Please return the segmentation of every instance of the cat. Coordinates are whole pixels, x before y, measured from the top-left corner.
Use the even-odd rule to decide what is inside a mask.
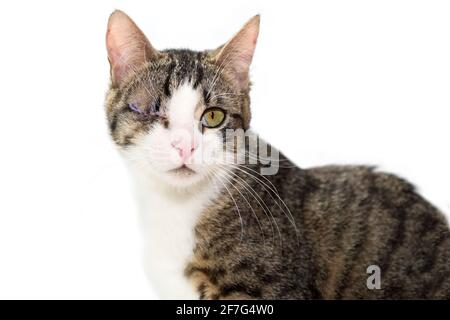
[[[444,215],[420,196],[411,184],[396,176],[363,166],[330,166],[308,169],[299,168],[269,144],[270,153],[261,156],[247,148],[257,135],[250,128],[249,70],[259,33],[259,15],[251,18],[233,38],[218,48],[199,52],[182,49],[156,50],[135,23],[124,12],[116,11],[109,17],[106,42],[111,71],[111,82],[106,97],[106,114],[111,136],[129,167],[136,189],[145,242],[145,269],[160,298],[174,299],[450,299],[450,233]],[[228,131],[245,133],[244,141],[225,135]],[[277,168],[268,174],[261,173],[267,166],[267,159]],[[371,286],[371,270],[378,271],[375,285]]]

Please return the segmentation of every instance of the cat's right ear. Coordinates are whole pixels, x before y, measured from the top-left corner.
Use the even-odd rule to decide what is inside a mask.
[[[108,54],[108,58],[110,65],[111,79],[113,87],[119,87],[124,79],[141,65],[147,61],[157,58],[159,52],[154,49],[143,33],[133,21],[122,11],[116,10],[111,15],[108,22],[108,26],[106,36],[106,43]]]

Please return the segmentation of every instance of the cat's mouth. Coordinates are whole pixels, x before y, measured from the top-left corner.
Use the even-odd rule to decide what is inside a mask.
[[[169,170],[169,173],[179,176],[190,176],[196,174],[196,173],[197,172],[192,169],[183,164],[183,165],[177,168]]]

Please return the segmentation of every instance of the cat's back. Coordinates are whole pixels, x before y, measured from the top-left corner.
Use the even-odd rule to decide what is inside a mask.
[[[302,229],[311,245],[316,274],[315,281],[324,298],[450,298],[450,233],[444,216],[417,193],[412,185],[404,180],[388,173],[379,172],[370,167],[358,166],[328,166],[297,171],[297,176],[301,175],[303,180],[301,191],[302,205],[300,214]],[[379,268],[381,277],[381,289],[367,289],[368,269],[371,265]]]

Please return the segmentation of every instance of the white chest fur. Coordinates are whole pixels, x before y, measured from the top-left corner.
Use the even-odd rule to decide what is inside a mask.
[[[195,196],[175,193],[168,190],[161,190],[161,186],[140,183],[138,187],[138,191],[140,206],[140,211],[144,237],[144,260],[146,272],[153,286],[162,299],[198,299],[199,295],[196,289],[183,274],[189,259],[192,255],[195,243],[194,234],[194,227],[200,215],[214,196],[215,191],[199,192]],[[203,190],[215,190],[210,187]]]

